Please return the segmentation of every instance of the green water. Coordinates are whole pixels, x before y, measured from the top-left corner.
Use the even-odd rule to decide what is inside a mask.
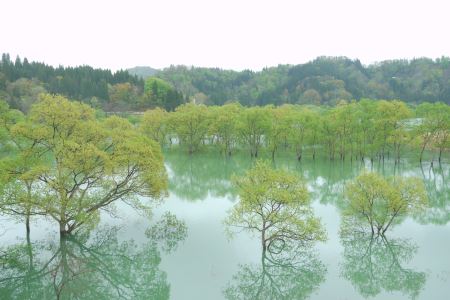
[[[428,162],[421,166],[414,160],[404,160],[399,166],[389,161],[382,163],[311,161],[296,162],[293,157],[281,156],[274,162],[275,166],[298,172],[307,182],[315,212],[320,217],[328,232],[328,240],[309,249],[279,255],[277,261],[263,258],[258,238],[246,233],[237,234],[231,240],[226,236],[223,223],[224,218],[237,199],[229,180],[232,174],[242,174],[252,163],[245,153],[226,159],[215,153],[204,153],[191,157],[173,150],[164,154],[170,182],[168,199],[154,209],[152,218],[137,213],[131,208],[118,204],[114,215],[103,213],[99,226],[90,232],[85,232],[64,241],[59,240],[56,223],[36,217],[32,220],[31,239],[27,242],[24,224],[4,217],[0,218],[0,299],[56,299],[58,294],[60,299],[304,299],[448,299],[450,290],[450,168],[448,163],[431,167]],[[339,235],[341,220],[343,186],[365,168],[389,175],[415,176],[423,179],[430,199],[430,207],[425,212],[407,219],[387,232],[385,239],[356,235],[344,238]]]

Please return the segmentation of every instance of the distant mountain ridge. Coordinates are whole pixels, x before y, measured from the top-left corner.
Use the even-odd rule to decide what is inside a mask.
[[[139,77],[145,79],[149,77],[154,76],[160,70],[151,67],[145,66],[137,66],[126,70],[132,75],[138,76]]]

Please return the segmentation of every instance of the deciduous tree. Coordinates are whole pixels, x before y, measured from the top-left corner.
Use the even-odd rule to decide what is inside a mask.
[[[61,96],[43,95],[38,103],[33,106],[26,120],[15,125],[11,130],[12,135],[23,142],[24,148],[19,149],[20,155],[31,154],[33,158],[44,160],[45,157],[49,163],[32,166],[23,170],[17,165],[11,165],[7,172],[24,176],[31,174],[39,181],[31,191],[45,196],[43,201],[33,198],[32,205],[59,223],[61,235],[73,232],[84,224],[96,224],[101,209],[109,209],[115,201],[121,200],[139,209],[149,209],[148,203],[137,195],[158,199],[164,196],[167,188],[167,178],[159,145],[136,131],[128,121],[114,116],[101,121],[96,120],[94,110],[86,105],[76,102],[72,102]]]

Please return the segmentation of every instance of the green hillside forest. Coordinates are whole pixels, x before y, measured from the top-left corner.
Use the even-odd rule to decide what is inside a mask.
[[[181,104],[189,102],[208,105],[221,105],[235,101],[245,106],[273,104],[277,106],[284,104],[305,104],[334,106],[342,100],[380,99],[387,100],[399,99],[408,104],[416,105],[425,102],[437,102],[450,103],[450,58],[444,57],[437,59],[420,58],[411,60],[393,60],[365,66],[358,60],[353,60],[343,57],[320,57],[308,63],[297,65],[281,65],[264,69],[258,72],[249,70],[239,71],[181,66],[171,66],[162,70],[158,70],[148,67],[139,67],[113,72],[109,70],[95,69],[89,66],[67,67],[60,66],[56,68],[39,62],[32,62],[18,57],[14,60],[7,54],[3,54],[0,64],[0,98],[5,99],[12,108],[27,112],[41,93],[61,94],[71,99],[75,99],[109,112],[126,111],[144,111],[151,108],[160,107],[171,111]]]

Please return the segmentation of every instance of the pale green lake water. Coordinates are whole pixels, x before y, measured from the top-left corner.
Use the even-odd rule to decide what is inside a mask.
[[[164,154],[170,182],[168,198],[156,208],[151,220],[128,207],[118,204],[115,218],[103,213],[99,227],[89,234],[60,245],[56,224],[36,217],[32,222],[31,247],[27,247],[24,225],[5,217],[0,218],[0,255],[9,259],[0,264],[0,299],[55,299],[58,292],[61,299],[161,299],[223,299],[232,295],[237,299],[250,299],[261,286],[262,267],[260,243],[258,239],[246,233],[237,234],[233,239],[227,239],[222,223],[228,211],[237,200],[229,180],[232,174],[242,174],[252,163],[245,153],[225,159],[216,153],[204,153],[190,157],[179,152],[172,151]],[[287,299],[450,299],[450,168],[447,162],[430,168],[430,163],[419,164],[415,159],[405,160],[398,166],[389,161],[384,163],[354,162],[305,161],[298,163],[294,158],[285,156],[277,159],[274,165],[297,172],[306,180],[315,212],[320,217],[328,232],[328,241],[316,244],[315,249],[301,254],[299,268],[288,270],[274,266],[264,269],[273,273],[272,281],[266,278],[260,299],[269,299],[279,293]],[[408,218],[387,233],[388,244],[358,238],[350,241],[343,241],[339,234],[342,207],[341,198],[345,183],[355,177],[364,168],[375,170],[386,175],[416,176],[424,180],[431,203],[430,208],[420,215]],[[147,238],[145,231],[159,222],[167,210],[186,223],[186,234],[171,229],[165,237]],[[161,233],[161,226],[155,230]]]

